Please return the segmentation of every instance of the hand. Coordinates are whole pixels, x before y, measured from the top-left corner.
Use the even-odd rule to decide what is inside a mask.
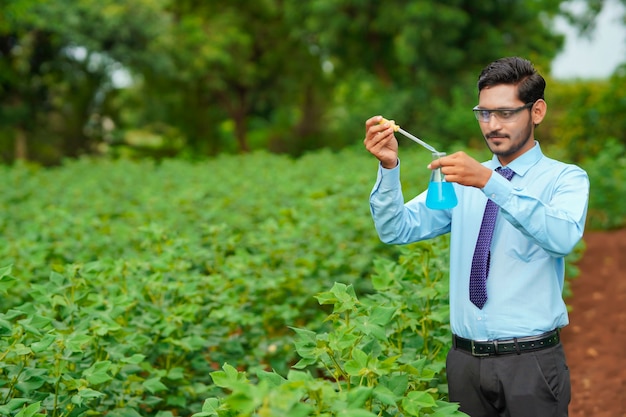
[[[398,162],[398,143],[394,135],[393,122],[387,122],[379,124],[383,117],[379,115],[367,120],[365,124],[366,130],[366,136],[364,140],[364,144],[367,150],[379,160],[384,168],[389,169],[394,168]]]
[[[483,189],[491,177],[493,171],[465,153],[460,151],[433,161],[428,166],[429,169],[441,168],[441,172],[445,175],[445,180],[449,182],[455,182],[467,186],[471,186]]]

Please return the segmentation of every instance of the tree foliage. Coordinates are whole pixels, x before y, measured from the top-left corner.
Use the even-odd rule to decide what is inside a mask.
[[[99,152],[165,155],[187,152],[195,156],[262,148],[296,155],[313,148],[326,146],[338,148],[354,142],[364,118],[376,113],[388,114],[436,141],[469,140],[478,133],[468,129],[467,109],[475,103],[475,75],[486,63],[501,56],[518,55],[530,58],[545,73],[549,73],[550,63],[563,44],[562,36],[553,31],[552,20],[561,14],[583,29],[589,28],[603,4],[601,0],[588,0],[587,13],[574,14],[562,0],[477,2],[469,0],[448,0],[444,2],[397,0],[382,3],[371,0],[266,0],[260,1],[136,0],[88,0],[72,1],[0,0],[3,12],[0,16],[0,151],[5,161],[30,158],[51,164],[63,157]]]

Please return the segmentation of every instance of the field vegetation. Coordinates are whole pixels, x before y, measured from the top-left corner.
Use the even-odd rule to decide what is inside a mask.
[[[366,203],[375,176],[376,162],[360,146],[338,152],[318,151],[297,159],[260,152],[240,156],[224,155],[207,161],[78,159],[53,169],[26,164],[0,168],[3,181],[0,191],[3,210],[0,257],[3,261],[0,271],[0,413],[7,415],[106,416],[221,416],[252,415],[291,416],[458,415],[454,405],[446,403],[444,356],[450,341],[447,317],[447,239],[401,247],[385,246],[377,240]],[[407,196],[426,188],[428,153],[409,145],[403,149],[403,177]],[[597,189],[625,184],[606,172],[623,175],[625,162],[622,148],[590,162],[588,168]],[[616,225],[624,219],[619,201],[611,204],[594,193],[591,204],[593,217]],[[577,276],[574,262],[583,251],[583,245],[570,257],[568,279]]]

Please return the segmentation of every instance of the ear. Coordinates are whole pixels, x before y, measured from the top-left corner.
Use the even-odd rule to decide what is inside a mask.
[[[545,117],[547,110],[547,103],[542,99],[538,99],[535,103],[531,109],[531,115],[533,122],[535,126],[539,125]]]

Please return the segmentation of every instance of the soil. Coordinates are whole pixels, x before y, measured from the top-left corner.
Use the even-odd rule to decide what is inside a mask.
[[[572,398],[569,409],[569,417],[626,417],[626,229],[604,232],[588,231],[583,238],[586,244],[586,249],[582,258],[577,264],[581,273],[572,283],[572,297],[566,301],[572,308],[570,315],[570,325],[563,329],[562,338],[569,366],[572,385]]]

